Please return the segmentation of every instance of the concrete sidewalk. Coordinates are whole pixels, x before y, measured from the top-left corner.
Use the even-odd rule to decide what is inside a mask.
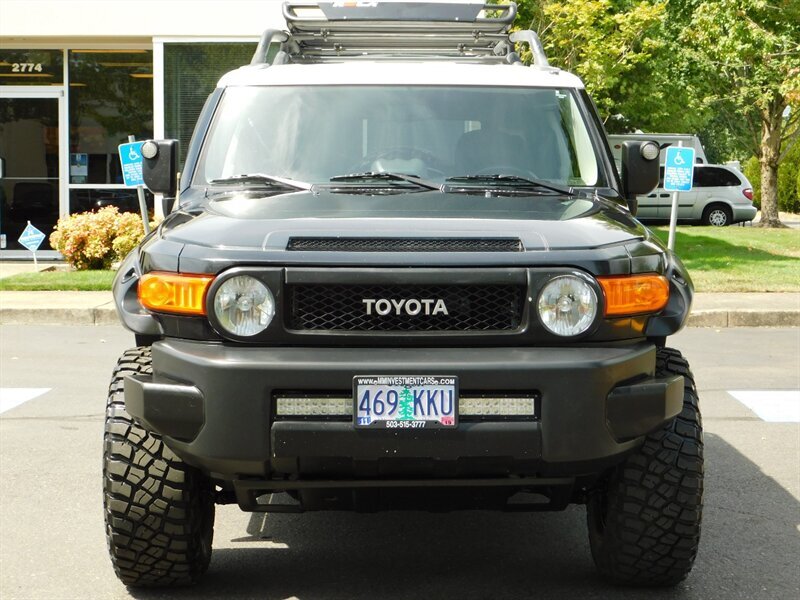
[[[94,324],[98,325],[115,324],[119,322],[110,292],[21,292],[1,291],[0,296],[0,324]],[[689,326],[720,328],[731,327],[800,326],[800,293],[697,293],[695,297],[692,313],[689,320]]]

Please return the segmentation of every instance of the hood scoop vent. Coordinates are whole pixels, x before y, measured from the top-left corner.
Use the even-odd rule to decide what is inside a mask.
[[[520,252],[524,250],[522,243],[518,238],[394,238],[382,237],[378,238],[356,237],[290,237],[286,249],[290,251],[345,252]]]

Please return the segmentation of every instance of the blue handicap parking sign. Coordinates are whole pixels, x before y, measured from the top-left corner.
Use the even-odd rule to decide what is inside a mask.
[[[692,190],[695,151],[694,148],[669,146],[666,150],[664,177],[664,190],[669,191],[679,191],[686,192]]]
[[[119,145],[119,153],[121,162],[124,185],[131,187],[144,185],[142,170],[142,166],[143,158],[141,152],[141,148],[144,142],[134,142]]]
[[[18,239],[19,243],[30,251],[34,252],[38,249],[45,238],[45,234],[34,226],[28,221],[27,225]]]

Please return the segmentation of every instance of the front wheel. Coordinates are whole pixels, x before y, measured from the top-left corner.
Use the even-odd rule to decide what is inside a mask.
[[[126,351],[119,360],[112,377],[106,409],[103,462],[104,511],[108,546],[115,572],[122,582],[130,586],[162,586],[193,584],[206,571],[210,561],[214,518],[213,486],[201,472],[187,465],[170,450],[159,437],[139,426],[125,410],[123,388],[125,375],[151,374],[151,356],[149,347],[141,347]]]
[[[647,436],[642,446],[615,469],[589,496],[587,514],[591,552],[599,572],[609,581],[619,584],[653,586],[670,586],[682,581],[690,572],[697,553],[700,535],[704,473],[702,427],[695,384],[687,362],[677,350],[665,348],[657,352],[656,376],[682,375],[684,379],[683,411],[663,428]]]

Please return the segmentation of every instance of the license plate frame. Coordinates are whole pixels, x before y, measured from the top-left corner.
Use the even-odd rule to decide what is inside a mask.
[[[459,389],[457,376],[401,375],[358,375],[353,378],[353,424],[356,429],[418,430],[423,429],[454,430],[458,425],[458,403]],[[374,409],[379,402],[383,402],[383,410],[379,415]],[[452,414],[443,414],[447,408],[452,408]],[[418,415],[417,408],[422,408],[424,414]],[[366,401],[364,395],[368,390],[370,394]]]

